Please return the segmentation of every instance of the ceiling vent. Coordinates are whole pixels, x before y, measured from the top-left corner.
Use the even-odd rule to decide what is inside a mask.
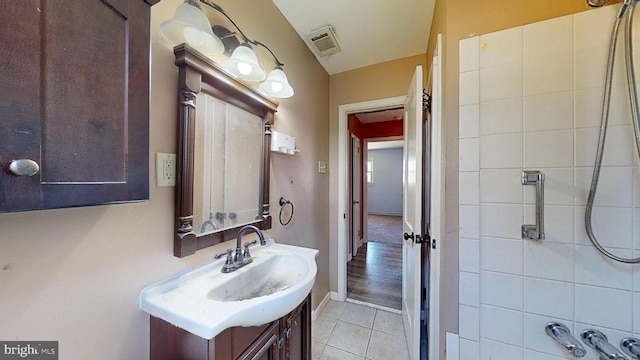
[[[312,49],[321,57],[328,56],[340,52],[341,50],[334,33],[332,26],[326,26],[314,32],[306,37],[307,40],[311,46]]]

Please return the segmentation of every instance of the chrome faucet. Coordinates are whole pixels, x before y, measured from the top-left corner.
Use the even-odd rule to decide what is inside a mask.
[[[597,330],[591,329],[587,329],[582,332],[582,341],[588,346],[594,349],[598,355],[600,360],[629,360],[625,356],[618,351],[615,347],[608,342],[606,335],[601,332]]]
[[[235,252],[235,256],[232,249],[228,249],[225,253],[221,253],[214,256],[216,260],[226,255],[225,263],[220,271],[224,273],[230,273],[254,261],[253,260],[250,254],[249,247],[257,243],[257,240],[243,244],[242,243],[242,237],[246,232],[253,231],[259,236],[261,246],[266,245],[266,241],[260,229],[251,225],[243,226],[238,233]]]
[[[564,325],[560,323],[552,322],[545,327],[546,333],[557,342],[561,345],[569,352],[575,357],[583,357],[586,355],[586,351],[582,345],[570,334],[570,330]]]

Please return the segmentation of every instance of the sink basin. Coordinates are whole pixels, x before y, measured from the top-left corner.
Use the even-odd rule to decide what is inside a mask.
[[[231,273],[221,273],[224,259],[213,261],[145,287],[141,292],[139,298],[140,309],[203,338],[212,339],[224,329],[235,326],[255,326],[265,324],[284,316],[302,302],[312,288],[317,272],[315,260],[319,250],[276,243],[270,239],[265,247],[258,245],[251,248],[253,262]]]
[[[269,257],[266,260],[249,267],[244,271],[237,270],[238,274],[232,278],[228,276],[228,280],[210,291],[207,296],[210,300],[227,302],[232,301],[240,301],[270,295],[290,288],[304,279],[309,272],[305,259],[299,256],[292,256],[280,253]]]

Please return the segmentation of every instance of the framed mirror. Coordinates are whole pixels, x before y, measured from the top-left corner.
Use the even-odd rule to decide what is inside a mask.
[[[271,217],[269,211],[270,130],[278,104],[275,100],[266,97],[246,83],[231,76],[206,57],[187,45],[182,43],[173,49],[179,72],[179,117],[176,190],[176,217],[174,245],[174,256],[181,257],[191,255],[196,251],[236,237],[240,228],[246,225],[254,225],[263,230],[271,228]]]

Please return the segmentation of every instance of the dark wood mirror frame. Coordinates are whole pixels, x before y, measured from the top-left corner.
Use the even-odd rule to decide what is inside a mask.
[[[271,127],[274,122],[274,114],[277,110],[278,102],[266,97],[246,83],[234,78],[219,68],[212,60],[185,44],[174,47],[175,63],[179,69],[178,93],[179,97],[179,121],[177,149],[176,205],[175,210],[176,216],[174,246],[174,256],[183,257],[193,254],[198,250],[235,238],[240,228],[246,225],[253,225],[263,230],[271,228],[271,221],[269,197]],[[261,202],[261,217],[251,223],[203,234],[195,234],[193,226],[194,171],[196,102],[196,95],[202,91],[262,118],[264,126],[264,138],[263,159],[260,173],[259,198]]]

